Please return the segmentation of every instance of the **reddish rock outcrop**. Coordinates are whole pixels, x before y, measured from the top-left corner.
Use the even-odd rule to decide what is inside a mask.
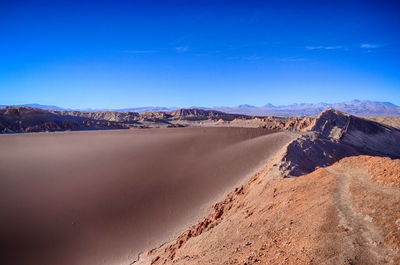
[[[290,143],[280,165],[281,169],[285,176],[300,176],[313,171],[318,167],[324,167],[330,165],[344,157],[360,155],[388,156],[394,158],[400,158],[400,130],[379,123],[354,116],[334,110],[325,110],[310,123],[309,132]]]

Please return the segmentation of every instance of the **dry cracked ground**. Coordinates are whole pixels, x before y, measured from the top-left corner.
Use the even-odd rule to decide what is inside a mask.
[[[389,158],[365,156],[347,157],[331,166],[319,169],[309,174],[296,178],[281,178],[276,162],[273,160],[247,183],[228,195],[225,200],[214,205],[213,210],[206,218],[183,233],[175,240],[143,254],[134,264],[247,264],[358,264],[362,265],[391,264],[400,264],[400,159],[394,160]]]

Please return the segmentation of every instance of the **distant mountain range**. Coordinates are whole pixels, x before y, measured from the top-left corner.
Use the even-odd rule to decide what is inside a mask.
[[[0,108],[7,107],[7,106],[18,107],[28,107],[41,109],[48,110],[55,110],[59,111],[64,110],[69,110],[71,109],[62,108],[57,106],[51,105],[32,104],[31,104],[23,104],[19,105],[0,105]]]
[[[248,115],[253,116],[282,116],[286,117],[291,116],[314,116],[327,109],[334,109],[360,116],[400,116],[400,107],[394,104],[387,102],[353,100],[349,102],[336,103],[332,104],[324,103],[310,104],[312,103],[306,103],[287,105],[276,106],[271,104],[267,104],[262,106],[254,106],[246,104],[232,107],[220,106],[210,108],[206,107],[191,107],[191,108],[207,110],[215,110],[227,113]],[[179,107],[155,107],[150,106],[144,107],[118,109],[95,109],[74,109],[80,111],[92,112],[103,111],[130,112],[136,112],[140,113],[147,112],[171,112],[176,111]],[[73,110],[50,105],[31,104],[17,105],[18,106],[24,106],[49,110]],[[1,108],[7,105],[0,105]]]
[[[263,106],[240,105],[235,107],[218,107],[213,109],[229,113],[233,113],[250,115],[271,116],[297,116],[301,115],[306,116],[313,116],[317,115],[322,111],[328,109],[334,109],[358,116],[400,116],[400,107],[389,102],[366,101],[354,100],[349,102],[336,103],[332,104],[324,103],[311,104],[307,103],[296,104],[279,106],[275,106],[271,104],[267,104]]]
[[[172,112],[181,108],[176,107],[170,107],[172,108],[164,107],[157,107],[149,106],[132,108],[114,109],[82,109],[64,108],[52,105],[46,105],[38,104],[34,103],[34,104],[9,105],[0,105],[0,109],[1,108],[8,106],[15,107],[28,107],[41,109],[45,110],[60,111],[71,111],[92,112],[110,111],[119,112],[136,112],[140,113],[149,112]]]

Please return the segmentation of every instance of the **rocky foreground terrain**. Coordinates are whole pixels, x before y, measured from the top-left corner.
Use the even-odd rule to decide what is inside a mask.
[[[395,128],[333,110],[323,112],[314,119],[298,119],[279,125],[302,132],[300,136],[279,151],[260,172],[256,174],[245,184],[236,188],[221,201],[215,204],[209,215],[196,224],[190,227],[175,239],[140,255],[134,264],[302,264],[372,264],[400,264],[400,158],[400,130]],[[265,119],[267,128],[271,120]]]
[[[246,184],[237,188],[222,201],[216,204],[210,214],[197,224],[189,228],[175,240],[142,254],[135,264],[336,264],[400,264],[400,161],[387,158],[363,156],[345,158],[330,167],[320,169],[298,178],[282,178],[273,161],[262,171],[257,174]]]

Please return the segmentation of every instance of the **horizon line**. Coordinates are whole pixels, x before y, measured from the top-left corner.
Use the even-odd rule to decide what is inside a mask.
[[[347,103],[360,102],[388,103],[393,105],[396,107],[400,107],[400,105],[387,101],[365,100],[354,99],[350,101],[343,101],[330,103],[324,102],[318,102],[314,103],[306,102],[295,102],[290,104],[286,104],[276,105],[271,103],[267,103],[263,105],[242,104],[234,105],[204,106],[198,105],[194,105],[185,107],[181,106],[170,106],[150,105],[136,106],[126,107],[104,108],[79,107],[75,108],[67,107],[51,104],[32,103],[14,104],[0,104],[0,107],[21,107],[25,106],[29,107],[32,105],[36,105],[43,107],[51,107],[58,108],[62,110],[70,110],[83,111],[87,110],[96,111],[115,111],[127,109],[155,108],[176,109],[182,109],[205,108],[209,109],[216,108],[226,108],[249,107],[260,108],[269,106],[274,107],[284,107],[300,105],[314,105],[323,104],[330,105]]]

